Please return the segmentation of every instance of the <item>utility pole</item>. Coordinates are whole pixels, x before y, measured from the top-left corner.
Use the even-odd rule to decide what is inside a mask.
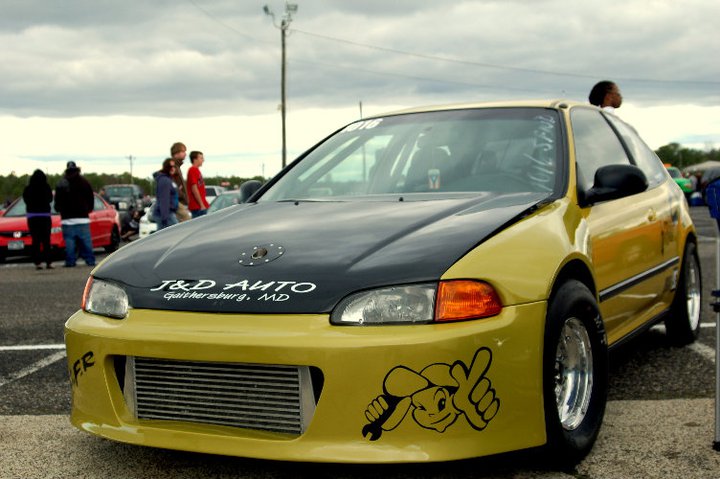
[[[128,155],[127,157],[130,163],[130,183],[133,184],[134,184],[133,177],[133,160],[136,158],[131,155]]]
[[[286,167],[287,161],[286,132],[286,33],[292,20],[292,15],[297,13],[298,5],[286,2],[285,3],[285,10],[281,19],[279,27],[275,22],[275,15],[268,5],[263,5],[263,10],[265,14],[272,17],[274,26],[280,29],[281,35],[281,105],[282,139],[282,167]]]

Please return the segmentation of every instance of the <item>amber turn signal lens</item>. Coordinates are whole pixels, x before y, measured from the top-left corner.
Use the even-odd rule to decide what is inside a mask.
[[[500,313],[502,306],[499,296],[492,286],[483,282],[466,280],[440,281],[437,297],[437,302],[435,310],[435,321],[439,322],[471,319],[492,316]]]

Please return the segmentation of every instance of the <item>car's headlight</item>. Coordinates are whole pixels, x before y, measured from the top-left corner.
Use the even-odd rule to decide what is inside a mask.
[[[436,283],[399,286],[366,291],[349,296],[340,302],[331,315],[331,322],[338,324],[359,324],[425,323],[433,321],[433,308],[436,289]]]
[[[498,295],[494,288],[486,282],[467,280],[451,280],[434,283],[388,287],[354,294],[341,301],[331,314],[331,323],[336,324],[360,325],[395,324],[412,324],[455,321],[481,318],[497,315],[502,309],[502,304]]]
[[[82,307],[84,311],[117,319],[122,319],[126,317],[129,306],[129,301],[126,292],[120,287],[114,284],[101,280],[96,279],[91,276],[87,282],[83,296]]]

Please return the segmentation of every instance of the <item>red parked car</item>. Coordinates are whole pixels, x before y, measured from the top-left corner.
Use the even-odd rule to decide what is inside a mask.
[[[4,212],[0,212],[0,261],[4,261],[7,256],[23,256],[30,255],[31,238],[26,218],[26,204],[21,196],[13,202]],[[93,248],[104,247],[106,251],[111,252],[118,248],[120,241],[120,225],[118,212],[112,206],[95,193],[94,211],[90,212],[90,225]],[[53,205],[52,214],[51,237],[51,246],[58,255],[65,246],[62,232],[60,215],[56,212]]]

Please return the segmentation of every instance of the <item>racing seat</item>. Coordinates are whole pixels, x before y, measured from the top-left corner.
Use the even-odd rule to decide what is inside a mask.
[[[436,145],[430,145],[426,134],[418,140],[418,149],[412,156],[406,177],[404,189],[407,192],[424,192],[438,190],[442,187],[443,181],[443,171],[448,168],[450,161],[450,156],[446,149]]]

